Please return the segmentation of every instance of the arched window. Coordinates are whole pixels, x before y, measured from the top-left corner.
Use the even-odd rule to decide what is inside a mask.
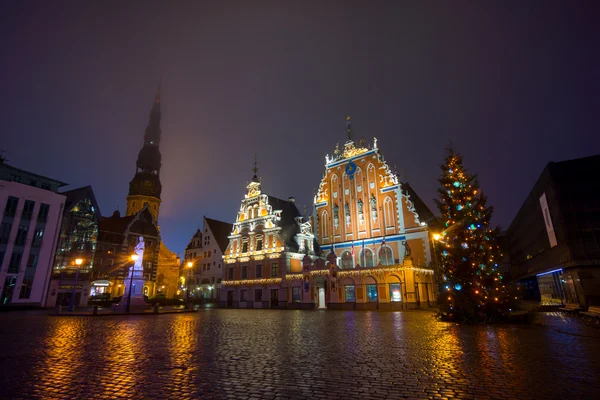
[[[260,236],[256,238],[256,246],[255,250],[258,251],[262,250],[263,246],[263,240],[262,236]]]
[[[329,218],[329,214],[326,209],[321,214],[321,236],[324,240],[329,237],[329,230],[327,229],[327,225]]]
[[[369,249],[365,249],[361,254],[361,258],[359,262],[366,267],[373,267],[374,265],[374,256],[373,252]]]
[[[353,268],[353,263],[352,256],[350,252],[347,251],[342,254],[342,264],[341,268],[344,269],[349,269]]]
[[[390,266],[394,263],[392,251],[389,247],[385,246],[380,249],[379,254],[379,260],[382,265],[386,266]]]
[[[385,198],[384,202],[385,222],[385,226],[388,227],[393,227],[394,225],[394,218],[393,203],[390,197],[389,196]]]
[[[242,253],[244,253],[248,252],[248,242],[246,239],[244,242],[243,240],[242,247]]]
[[[132,208],[135,208],[136,204],[136,203],[134,200],[132,203]]]

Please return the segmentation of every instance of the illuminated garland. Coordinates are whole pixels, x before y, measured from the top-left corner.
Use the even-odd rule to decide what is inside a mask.
[[[296,280],[294,279],[302,280],[304,275],[302,274],[286,274],[285,278],[287,279],[285,280]]]
[[[222,281],[221,284],[225,286],[251,285],[256,285],[275,284],[279,284],[282,282],[282,278],[267,278],[265,279],[258,279],[240,280],[226,281]]]
[[[329,270],[327,269],[323,269],[321,270],[314,270],[310,271],[310,274],[314,276],[315,275],[329,275]]]
[[[338,272],[338,276],[355,276],[376,274],[406,271],[413,271],[418,273],[429,274],[433,275],[434,271],[431,269],[427,269],[411,267],[385,267],[383,268],[355,269],[351,270],[342,270]]]

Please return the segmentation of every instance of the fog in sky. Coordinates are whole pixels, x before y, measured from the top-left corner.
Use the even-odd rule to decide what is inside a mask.
[[[168,1],[4,1],[0,3],[0,145],[12,165],[68,182],[73,187],[92,185],[104,216],[118,208],[125,213],[125,200],[158,83],[162,78],[162,203],[159,221],[163,239],[171,250],[181,253],[205,215],[233,223],[256,155],[265,192],[283,198],[295,196],[300,209],[312,207],[312,195],[324,171],[325,156],[345,140],[345,117],[351,115],[354,134],[371,142],[375,136],[388,163],[398,171],[401,181],[407,180],[433,210],[445,145],[451,142],[462,153],[467,167],[478,175],[481,186],[496,210],[493,222],[507,228],[547,163],[599,153],[600,33],[600,1],[489,2],[377,1],[267,1]]]

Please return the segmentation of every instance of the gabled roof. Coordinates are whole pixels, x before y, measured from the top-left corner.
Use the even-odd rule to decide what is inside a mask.
[[[133,220],[135,216],[120,217],[120,216],[114,214],[110,217],[101,217],[99,225],[99,230],[111,232],[116,233],[122,233],[126,231],[129,225]]]
[[[229,242],[228,236],[232,234],[233,224],[205,217],[204,217],[222,253],[224,254]]]
[[[272,206],[273,211],[278,210],[282,210],[280,224],[281,229],[280,234],[286,246],[293,251],[297,252],[299,247],[297,242],[294,239],[295,235],[301,232],[300,230],[300,226],[296,220],[297,217],[302,217],[301,213],[293,202],[283,200],[273,196],[267,195],[269,204]],[[320,248],[316,239],[313,242],[316,255],[320,253]]]
[[[409,195],[409,200],[412,202],[421,222],[424,222],[430,225],[435,223],[437,219],[435,215],[431,211],[410,185],[408,182],[400,183],[404,193]]]
[[[66,196],[65,206],[65,210],[69,210],[78,203],[83,200],[89,197],[91,203],[94,209],[94,212],[99,221],[101,217],[101,213],[92,188],[90,185],[62,192],[60,193]]]

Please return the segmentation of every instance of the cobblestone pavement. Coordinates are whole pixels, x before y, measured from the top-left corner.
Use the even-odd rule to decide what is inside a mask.
[[[377,313],[373,312],[234,310],[211,309],[192,314],[113,317],[53,317],[37,313],[2,313],[0,317],[2,351],[0,355],[0,397],[5,398],[218,398],[311,399],[474,398],[521,399],[596,398],[600,390],[600,331],[586,326],[580,320],[558,314],[540,314],[532,326],[460,326],[436,321],[431,312],[419,311]]]

